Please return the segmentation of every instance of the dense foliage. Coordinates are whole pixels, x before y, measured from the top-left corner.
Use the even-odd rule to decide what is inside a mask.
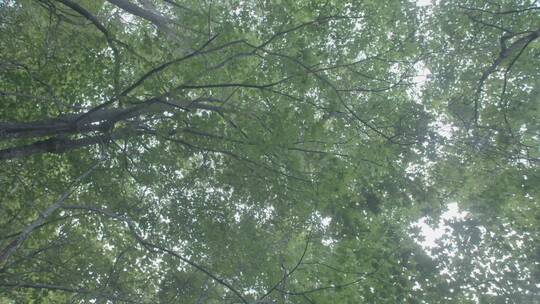
[[[33,0],[3,0],[0,5],[0,303],[537,303],[540,299],[540,31],[540,3],[532,0],[466,0],[436,1],[424,7],[408,1],[328,1]],[[419,218],[436,224],[448,203],[458,202],[466,217],[447,221],[449,230],[431,250],[420,246]]]

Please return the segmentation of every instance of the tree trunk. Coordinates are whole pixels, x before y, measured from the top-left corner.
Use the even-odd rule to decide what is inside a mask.
[[[13,147],[0,150],[0,160],[17,158],[44,153],[62,153],[75,149],[101,143],[106,143],[112,140],[140,134],[140,132],[133,132],[133,128],[126,128],[109,133],[118,121],[124,121],[145,115],[151,115],[179,109],[187,111],[191,109],[200,109],[220,112],[222,108],[197,102],[179,102],[151,99],[146,102],[126,108],[102,109],[95,111],[90,110],[86,113],[65,115],[52,119],[22,123],[0,123],[0,140],[51,137],[26,145]],[[97,131],[99,135],[76,139],[70,139],[65,136],[69,134],[84,135],[92,131]]]

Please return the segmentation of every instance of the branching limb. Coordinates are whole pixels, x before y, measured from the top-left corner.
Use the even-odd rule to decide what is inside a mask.
[[[307,252],[308,247],[311,240],[311,235],[310,233],[306,242],[303,252],[295,266],[289,271],[285,273],[285,275],[271,288],[263,295],[259,298],[259,302],[263,300],[275,290],[279,287],[279,285],[283,282],[296,271],[301,264]]]
[[[99,165],[99,161],[98,161],[76,179],[72,183],[67,191],[60,195],[58,199],[51,205],[40,214],[40,216],[29,225],[10,243],[4,248],[0,252],[0,265],[5,263],[9,258],[22,244],[29,236],[33,231],[42,225],[51,214],[61,207],[64,203],[69,197],[76,189],[80,182],[92,173]]]
[[[520,50],[519,54],[512,62],[510,66],[511,67],[519,57],[524,50],[529,44],[540,36],[540,28],[534,31],[528,32],[529,34],[525,36],[520,38],[514,42],[508,47],[503,47],[499,55],[487,70],[485,70],[479,80],[477,88],[476,88],[474,104],[474,121],[476,126],[478,123],[479,113],[479,109],[480,97],[484,83],[491,74],[495,72],[499,65],[513,53],[518,50]]]
[[[77,3],[70,0],[55,0],[69,7],[93,23],[98,30],[103,33],[107,41],[107,42],[113,53],[114,59],[114,74],[113,79],[116,92],[119,90],[119,81],[120,65],[121,65],[119,52],[114,43],[116,41],[113,37],[100,21],[96,17],[83,7]]]

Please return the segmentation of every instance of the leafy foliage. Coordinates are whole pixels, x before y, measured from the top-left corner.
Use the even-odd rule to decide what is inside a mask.
[[[408,1],[277,1],[24,0],[0,2],[0,172],[0,300],[9,303],[180,303],[464,303],[471,302],[532,303],[538,299],[538,182],[538,101],[539,51],[538,7],[526,1],[452,1],[421,8]],[[452,223],[453,229],[431,253],[417,244],[414,224],[421,216],[436,220],[449,202],[455,201],[469,212],[466,220]],[[432,75],[423,83],[418,83],[422,67]]]

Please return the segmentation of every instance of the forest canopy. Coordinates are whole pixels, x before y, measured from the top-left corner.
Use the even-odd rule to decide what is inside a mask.
[[[269,303],[540,303],[540,2],[533,0],[376,1],[372,0],[0,0],[0,303]],[[446,233],[431,247],[423,246],[419,222],[446,226]],[[465,216],[451,219],[442,216],[450,204],[456,204]]]

